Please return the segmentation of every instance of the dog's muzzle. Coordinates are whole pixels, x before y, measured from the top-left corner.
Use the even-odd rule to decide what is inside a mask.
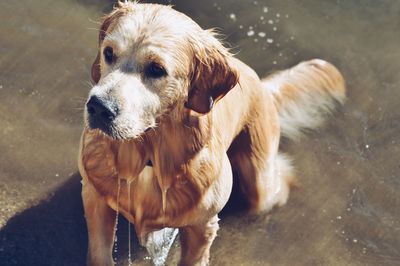
[[[88,119],[89,121],[89,126],[93,129],[100,129],[106,132],[109,131],[110,125],[114,121],[118,114],[118,110],[117,106],[110,101],[106,100],[106,99],[95,96],[91,96],[89,100],[86,105],[87,111],[89,115]]]

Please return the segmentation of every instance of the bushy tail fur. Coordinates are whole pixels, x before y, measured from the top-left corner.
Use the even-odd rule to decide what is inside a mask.
[[[279,114],[282,135],[290,139],[296,140],[301,135],[303,130],[316,128],[324,122],[324,118],[333,111],[337,103],[343,104],[346,98],[345,93],[345,83],[343,78],[339,71],[331,64],[325,61],[318,59],[303,62],[289,69],[274,74],[262,80],[263,87],[271,91]]]

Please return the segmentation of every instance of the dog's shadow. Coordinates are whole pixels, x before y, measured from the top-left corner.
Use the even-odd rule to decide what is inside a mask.
[[[80,195],[81,187],[79,174],[74,174],[66,183],[46,200],[37,205],[26,210],[10,219],[0,232],[0,260],[2,265],[85,265],[87,245],[87,234],[85,222],[83,214],[83,208]]]
[[[87,241],[87,232],[81,197],[81,189],[80,176],[77,172],[60,188],[53,193],[48,199],[35,206],[24,211],[10,219],[0,232],[0,264],[5,266],[14,265],[86,265]],[[117,235],[118,235],[118,257],[126,257],[127,249],[127,240],[128,224],[124,218],[120,216]],[[132,231],[132,250],[134,250],[134,258],[146,256],[143,248],[139,248],[133,228]]]
[[[0,232],[0,264],[5,266],[12,265],[86,265],[87,241],[87,231],[81,197],[81,190],[80,175],[76,173],[60,188],[53,193],[48,199],[35,206],[24,211],[10,219]],[[128,224],[124,218],[120,215],[119,220],[117,236],[118,236],[118,261],[123,261],[127,259],[128,243]],[[145,264],[151,265],[145,249],[139,246],[133,227],[131,231],[132,242],[133,258],[137,261],[141,261]],[[233,197],[228,203],[226,207],[221,214],[223,218],[246,207],[239,197]],[[234,192],[238,189],[237,185],[234,185]]]

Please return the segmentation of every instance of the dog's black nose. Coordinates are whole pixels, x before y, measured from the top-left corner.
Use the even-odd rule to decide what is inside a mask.
[[[117,115],[117,109],[112,106],[112,104],[103,99],[96,96],[91,96],[90,100],[88,101],[86,106],[91,120],[93,120],[94,124],[96,124],[100,122],[106,125],[112,121],[114,120]],[[99,127],[98,125],[94,127]]]

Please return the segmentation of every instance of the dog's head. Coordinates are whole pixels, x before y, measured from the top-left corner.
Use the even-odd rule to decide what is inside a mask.
[[[99,48],[97,56],[92,66],[92,78],[95,84],[90,92],[85,112],[86,122],[91,129],[98,128],[111,137],[117,139],[128,139],[138,137],[149,129],[154,128],[162,116],[167,115],[170,110],[180,106],[190,109],[201,114],[206,114],[212,109],[213,105],[234,87],[238,79],[238,75],[230,62],[230,54],[214,36],[213,32],[201,28],[187,16],[174,10],[168,6],[149,4],[128,3],[120,3],[110,14],[106,16],[101,26],[99,36]]]

